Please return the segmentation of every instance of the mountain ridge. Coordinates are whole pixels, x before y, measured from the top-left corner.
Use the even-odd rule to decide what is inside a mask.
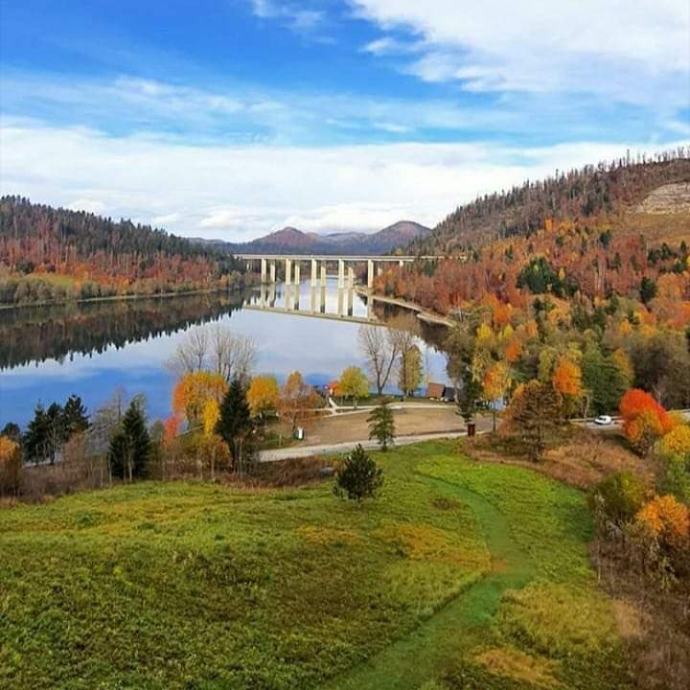
[[[431,229],[417,222],[408,220],[400,220],[374,233],[368,233],[353,231],[341,231],[322,234],[307,232],[288,226],[251,241],[243,243],[234,243],[221,240],[208,240],[201,238],[191,238],[193,242],[224,249],[232,253],[273,253],[296,254],[303,253],[333,255],[342,253],[361,254],[385,254],[399,247],[404,247],[416,239],[424,238],[431,233]]]

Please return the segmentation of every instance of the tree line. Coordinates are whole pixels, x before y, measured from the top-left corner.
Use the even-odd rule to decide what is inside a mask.
[[[242,264],[230,254],[153,228],[126,220],[115,221],[85,212],[34,204],[22,197],[4,196],[0,201],[0,303],[26,303],[137,294],[154,294],[234,286],[241,283]]]

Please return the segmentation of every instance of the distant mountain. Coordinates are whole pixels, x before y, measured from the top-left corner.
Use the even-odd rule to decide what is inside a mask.
[[[372,234],[360,232],[341,232],[322,234],[302,231],[293,227],[287,227],[247,243],[230,243],[217,240],[194,239],[198,243],[217,248],[221,247],[233,253],[273,253],[296,254],[366,254],[377,255],[387,253],[398,247],[404,247],[414,240],[424,238],[430,233],[430,229],[416,222],[403,220]]]

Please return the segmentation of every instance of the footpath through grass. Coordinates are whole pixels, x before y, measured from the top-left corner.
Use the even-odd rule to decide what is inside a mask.
[[[0,688],[199,688],[426,688],[625,688],[626,680],[610,602],[597,590],[586,552],[592,524],[582,494],[522,468],[473,462],[459,456],[450,441],[413,445],[380,456],[387,479],[381,498],[362,509],[334,499],[329,482],[302,489],[246,491],[202,484],[148,483],[67,497],[46,505],[0,510]]]

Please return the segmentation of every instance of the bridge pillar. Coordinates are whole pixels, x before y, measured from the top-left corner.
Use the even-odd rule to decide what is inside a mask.
[[[270,278],[270,282],[274,284],[275,284],[276,280],[276,264],[275,260],[271,260],[269,266]]]
[[[348,316],[353,316],[354,288],[351,285],[347,292],[347,312]]]
[[[337,316],[343,316],[344,296],[344,287],[338,287],[337,304]]]
[[[373,260],[367,260],[367,288],[372,290],[374,282],[374,264]]]
[[[354,287],[354,270],[352,266],[349,266],[348,269],[347,273],[348,277],[348,288],[351,292],[352,291]]]
[[[311,259],[310,283],[311,287],[316,287],[317,283],[317,271],[318,263],[316,259]]]
[[[295,261],[294,270],[294,282],[298,287],[301,281],[301,277],[300,273],[301,273],[300,263],[299,261]]]
[[[285,262],[285,285],[291,285],[292,281],[292,260],[286,257]]]
[[[381,276],[383,273],[383,265],[379,263],[376,267],[376,274],[377,276]]]
[[[399,260],[399,267],[402,268],[403,268],[404,264],[404,261],[403,260]]]
[[[326,261],[322,261],[320,268],[320,283],[322,288],[325,288],[327,283],[327,265]]]
[[[265,258],[261,258],[261,284],[264,285],[267,281],[267,262]]]
[[[338,288],[340,289],[344,288],[345,278],[345,264],[344,260],[340,259],[338,261]]]

